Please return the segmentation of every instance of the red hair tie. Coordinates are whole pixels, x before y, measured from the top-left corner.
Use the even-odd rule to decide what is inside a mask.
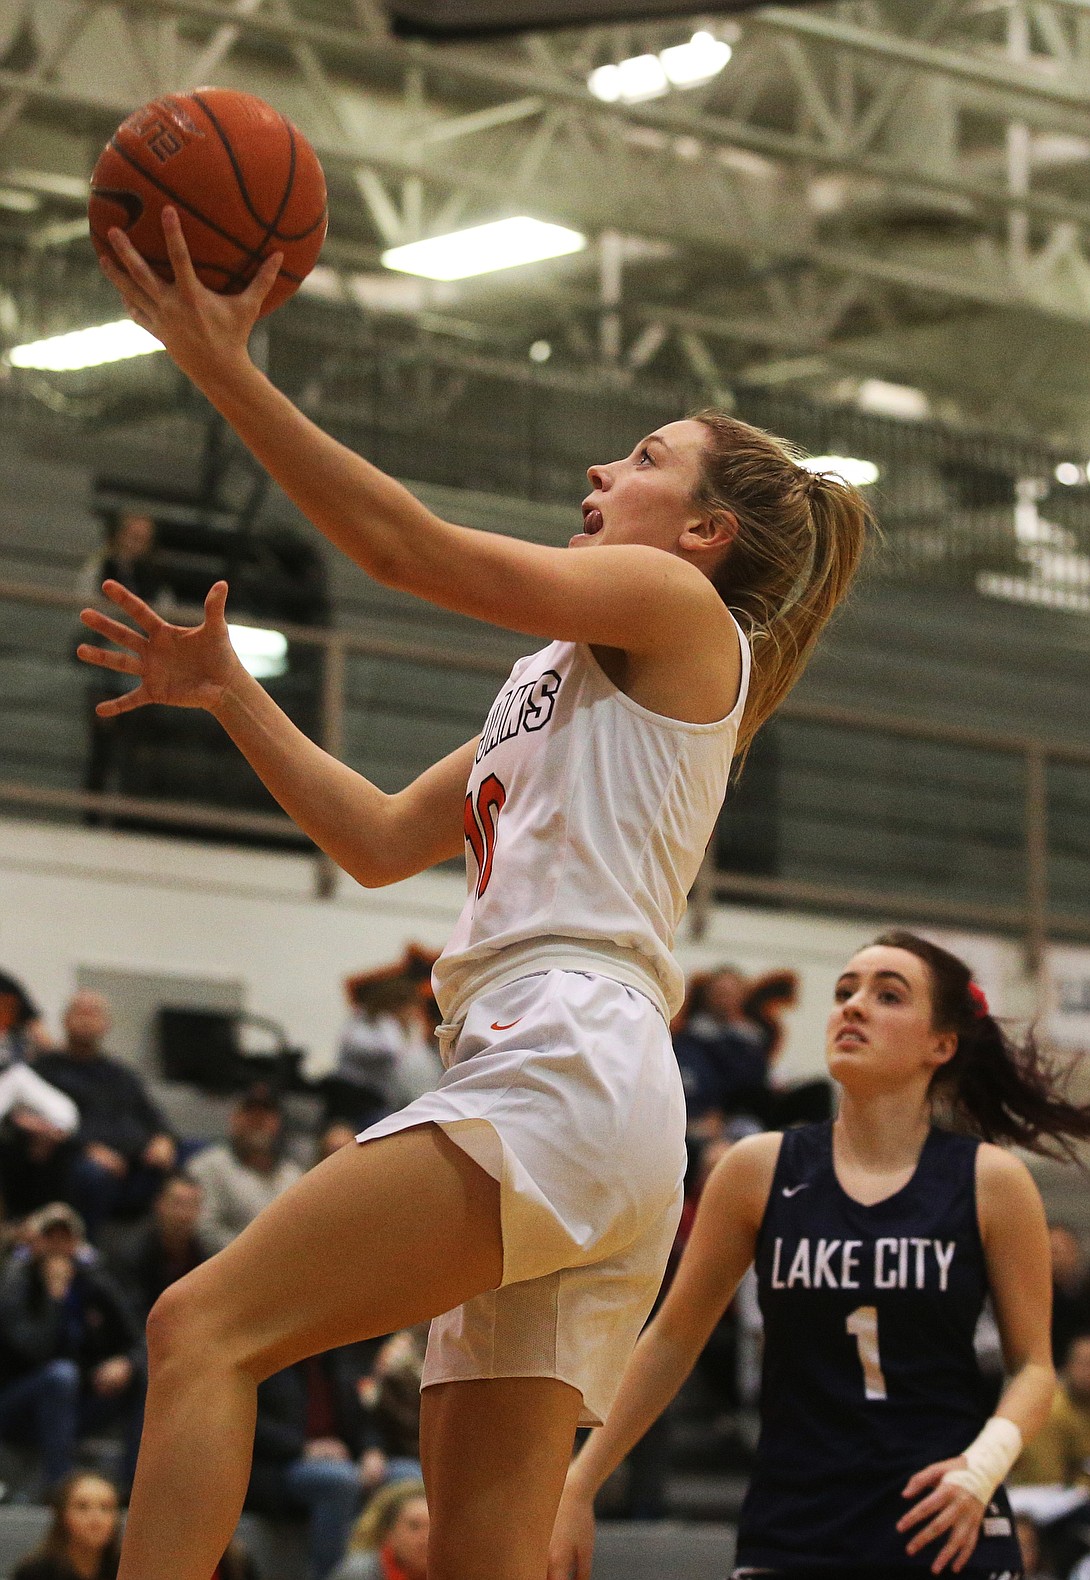
[[[975,981],[970,981],[968,988],[968,994],[973,1007],[974,1018],[982,1019],[988,1017],[991,1013],[986,996],[982,988]]]

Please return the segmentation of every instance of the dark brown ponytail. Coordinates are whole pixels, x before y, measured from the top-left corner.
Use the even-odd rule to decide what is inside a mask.
[[[1074,1105],[1063,1095],[1071,1071],[1044,1057],[1031,1033],[1018,1043],[1008,1036],[988,1009],[967,965],[952,953],[906,930],[893,930],[882,933],[873,943],[906,951],[918,957],[928,968],[932,986],[932,1023],[937,1030],[957,1032],[957,1051],[933,1078],[932,1095],[937,1105],[945,1108],[955,1126],[990,1142],[1016,1145],[1046,1156],[1077,1161],[1075,1143],[1090,1136],[1090,1107]]]

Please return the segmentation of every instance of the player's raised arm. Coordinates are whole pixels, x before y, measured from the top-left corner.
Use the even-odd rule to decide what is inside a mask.
[[[598,1490],[675,1396],[694,1365],[751,1262],[782,1138],[776,1132],[745,1139],[732,1148],[709,1175],[677,1273],[658,1313],[645,1328],[628,1363],[614,1404],[606,1423],[592,1433],[569,1469],[551,1546],[548,1580],[588,1580],[594,1530],[593,1501]]]
[[[83,624],[117,646],[112,650],[83,642],[77,653],[87,663],[134,677],[139,684],[127,694],[98,704],[99,715],[109,718],[152,702],[204,709],[218,719],[278,802],[311,839],[358,882],[370,888],[391,883],[463,852],[463,800],[476,742],[469,742],[433,766],[405,790],[392,797],[328,754],[301,732],[241,664],[231,645],[224,614],[228,584],[219,581],[206,596],[204,623],[191,629],[170,624],[120,583],[106,582],[105,593],[133,624],[126,624],[93,607],[82,611]]]
[[[449,609],[534,636],[600,644],[638,653],[678,650],[710,621],[721,643],[726,614],[706,575],[676,554],[607,534],[589,563],[585,556],[451,524],[439,518],[404,487],[314,425],[252,364],[247,339],[277,272],[278,255],[269,260],[246,291],[231,298],[211,292],[196,278],[175,210],[165,208],[163,224],[176,283],[167,284],[149,268],[120,229],[109,233],[119,262],[102,264],[135,319],[162,341],[173,358],[217,408],[275,480],[325,536],[378,581]],[[691,458],[681,453],[683,446],[657,440],[629,461],[665,484],[665,493],[692,475]],[[694,558],[720,558],[731,537],[732,523],[693,506],[689,550]],[[601,483],[591,493],[602,505],[610,487],[605,467]]]

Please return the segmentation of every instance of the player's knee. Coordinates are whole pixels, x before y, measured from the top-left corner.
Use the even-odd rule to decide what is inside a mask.
[[[184,1277],[166,1288],[155,1302],[148,1317],[146,1333],[149,1370],[154,1373],[174,1363],[199,1360],[203,1365],[210,1354],[216,1353],[209,1346],[208,1324],[211,1313],[190,1277]]]

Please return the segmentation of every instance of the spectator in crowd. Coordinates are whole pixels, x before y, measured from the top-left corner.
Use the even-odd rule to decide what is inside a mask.
[[[164,1289],[207,1259],[213,1250],[198,1228],[203,1199],[203,1190],[197,1181],[182,1173],[175,1173],[165,1178],[154,1201],[150,1217],[135,1226],[127,1241],[116,1246],[110,1258],[110,1266],[138,1315],[144,1320]]]
[[[51,1523],[40,1545],[17,1565],[11,1580],[116,1580],[120,1552],[119,1503],[117,1491],[111,1483],[100,1475],[80,1470],[65,1476],[54,1489],[50,1501],[53,1512]]]
[[[353,1529],[346,1555],[333,1574],[332,1580],[427,1580],[427,1565],[429,1521],[425,1489],[422,1481],[415,1479],[392,1482],[373,1498]]]
[[[353,1126],[344,1120],[333,1120],[324,1127],[317,1138],[315,1149],[315,1164],[320,1163],[344,1146],[351,1144],[355,1141],[356,1132]]]
[[[1083,1248],[1076,1232],[1065,1223],[1056,1222],[1049,1225],[1049,1238],[1052,1266],[1053,1299],[1052,1316],[1053,1363],[1059,1368],[1063,1365],[1070,1343],[1075,1337],[1090,1333],[1090,1285]]]
[[[1023,1560],[1024,1580],[1055,1580],[1054,1572],[1044,1564],[1041,1545],[1040,1532],[1035,1521],[1025,1514],[1016,1514],[1014,1524]]]
[[[160,598],[164,582],[155,557],[155,523],[146,513],[128,509],[106,519],[102,545],[85,563],[80,573],[77,589],[88,602],[100,601],[103,580],[114,579],[153,606]],[[132,792],[135,787],[125,782],[135,746],[146,731],[146,720],[138,713],[124,715],[114,720],[102,720],[95,711],[98,703],[109,700],[129,688],[125,677],[114,675],[108,670],[96,670],[87,685],[89,739],[83,789],[100,793],[110,789],[112,780],[121,779],[116,788]],[[87,813],[84,821],[93,826],[101,821],[100,814],[92,810]]]
[[[296,1162],[284,1156],[285,1124],[282,1106],[268,1083],[256,1083],[238,1100],[230,1117],[228,1142],[211,1145],[195,1155],[187,1164],[187,1172],[203,1188],[204,1200],[198,1226],[202,1237],[214,1252],[229,1244],[270,1201],[301,1177],[303,1170]]]
[[[5,1064],[18,1060],[31,1060],[49,1046],[49,1037],[41,1012],[21,982],[9,973],[0,968],[0,1054]]]
[[[351,1012],[340,1034],[334,1071],[323,1082],[327,1119],[343,1119],[358,1131],[402,1105],[406,1098],[401,1079],[401,1067],[411,1038],[423,1035],[418,986],[396,967],[352,977],[345,984]]]
[[[48,1045],[39,1011],[21,984],[6,972],[0,971],[0,1187],[9,1216],[20,1216],[59,1192],[60,1176],[54,1172],[47,1195],[35,1197],[33,1189],[34,1167],[53,1158],[66,1140],[79,1128],[79,1111],[71,1098],[41,1077],[28,1063]]]
[[[178,1147],[136,1072],[102,1048],[111,1026],[109,1006],[103,994],[86,989],[78,991],[68,1004],[64,1019],[65,1043],[62,1049],[44,1054],[36,1061],[39,1075],[73,1099],[81,1115],[75,1154],[68,1165],[66,1196],[84,1216],[93,1241],[105,1219],[117,1216],[134,1216],[147,1209],[164,1176],[175,1168]]]
[[[1041,1484],[1090,1487],[1090,1334],[1073,1338],[1061,1370],[1048,1421],[1018,1459],[1011,1474],[1011,1481],[1019,1485]]]
[[[358,1394],[366,1368],[367,1346],[346,1346],[308,1359],[269,1377],[258,1386],[254,1456],[245,1506],[257,1514],[306,1516],[308,1524],[308,1580],[323,1580],[344,1553],[349,1531],[362,1503],[363,1489],[360,1458],[364,1446],[363,1413]]]
[[[78,1438],[83,1432],[113,1425],[122,1426],[125,1440],[124,1476],[131,1481],[141,1425],[144,1382],[143,1335],[139,1324],[120,1288],[83,1246],[84,1228],[78,1214],[66,1203],[56,1201],[28,1219],[26,1254],[12,1256],[0,1277],[0,1437],[16,1441],[30,1440],[40,1453],[45,1484],[51,1488],[71,1471]]]
[[[370,1376],[363,1380],[358,1394],[364,1413],[364,1450],[360,1462],[361,1478],[366,1489],[373,1489],[388,1481],[420,1478],[420,1391],[427,1331],[425,1324],[419,1329],[402,1330],[386,1339],[376,1354]]]

